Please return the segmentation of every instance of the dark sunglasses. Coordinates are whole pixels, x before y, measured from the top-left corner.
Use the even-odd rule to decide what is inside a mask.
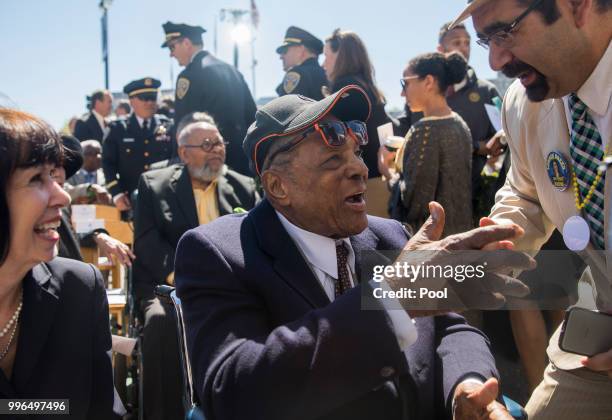
[[[368,144],[368,138],[366,123],[356,120],[346,122],[336,121],[321,123],[317,123],[307,129],[299,136],[285,146],[280,148],[270,155],[268,162],[269,165],[277,155],[287,152],[295,147],[312,132],[318,132],[329,147],[340,147],[344,145],[349,134],[352,134],[357,145],[364,146]]]
[[[204,152],[208,152],[212,151],[215,147],[219,146],[223,148],[225,148],[229,143],[225,141],[217,139],[213,140],[209,139],[204,139],[201,144],[197,145],[183,145],[183,147],[188,148],[201,148]]]

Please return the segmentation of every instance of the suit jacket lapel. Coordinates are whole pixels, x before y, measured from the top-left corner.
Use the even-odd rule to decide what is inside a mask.
[[[322,287],[296,246],[283,227],[270,203],[265,199],[246,216],[252,219],[257,237],[262,249],[274,258],[274,269],[285,282],[315,308],[323,307],[331,303]]]
[[[238,198],[235,194],[233,186],[228,182],[227,178],[223,175],[218,177],[217,190],[217,195],[219,210],[221,216],[228,214],[232,214],[235,208],[242,206]]]
[[[360,283],[363,276],[370,276],[372,272],[369,270],[363,270],[363,268],[369,268],[373,263],[380,264],[389,264],[390,262],[381,254],[376,251],[379,241],[378,237],[368,228],[362,232],[350,238],[351,245],[353,249],[355,257],[355,279],[356,283]],[[368,277],[362,279],[368,281]]]
[[[93,113],[94,112],[90,113],[90,117],[88,119],[88,123],[93,131],[101,138],[103,137],[104,133],[103,127],[100,126],[97,119]]]
[[[180,166],[175,172],[170,183],[174,186],[177,196],[178,205],[188,221],[191,227],[197,227],[199,223],[193,190],[191,182],[187,168],[184,166]]]
[[[25,388],[39,361],[44,359],[42,352],[55,318],[55,314],[59,305],[60,283],[52,274],[44,263],[34,267],[30,275],[25,278],[23,286],[24,300],[18,345],[18,351],[15,362],[13,374],[15,387],[17,391]]]

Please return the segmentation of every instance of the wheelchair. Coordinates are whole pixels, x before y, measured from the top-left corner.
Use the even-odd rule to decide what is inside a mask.
[[[162,301],[171,304],[175,311],[177,323],[177,328],[180,350],[180,359],[183,375],[183,385],[184,389],[183,396],[183,404],[185,411],[185,420],[206,420],[201,408],[194,390],[193,376],[191,367],[186,339],[185,327],[181,302],[177,295],[174,287],[166,285],[158,285],[155,289],[155,295]]]
[[[172,304],[175,310],[177,319],[177,326],[181,351],[181,364],[183,372],[184,386],[183,402],[186,414],[185,420],[205,420],[200,404],[194,391],[193,376],[192,370],[189,359],[189,354],[187,346],[184,320],[182,308],[180,299],[176,296],[176,292],[174,287],[166,285],[160,285],[155,287],[155,294],[159,299]],[[512,417],[517,420],[528,420],[527,414],[522,406],[505,395],[502,398],[504,404]]]

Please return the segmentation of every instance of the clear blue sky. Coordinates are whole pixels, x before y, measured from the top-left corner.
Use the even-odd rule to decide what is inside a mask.
[[[100,12],[97,0],[1,0],[0,5],[0,92],[8,96],[21,109],[41,116],[59,129],[70,116],[85,112],[85,95],[104,85],[104,77],[101,50]],[[377,80],[391,106],[403,106],[398,80],[407,61],[415,55],[434,50],[437,44],[437,33],[442,23],[452,19],[465,4],[466,0],[377,0],[373,1],[329,0],[283,1],[277,0],[256,0],[261,19],[255,44],[257,64],[256,93],[258,97],[275,95],[274,90],[283,77],[281,64],[275,51],[289,25],[301,26],[324,40],[336,27],[354,30],[364,39],[375,67]],[[201,25],[209,30],[204,36],[205,48],[213,51],[214,23],[221,8],[249,8],[249,0],[114,0],[109,13],[110,87],[113,91],[121,90],[126,83],[134,79],[149,76],[160,78],[163,88],[172,88],[171,73],[176,78],[181,69],[168,55],[168,50],[159,48],[164,37],[161,24],[168,20]],[[471,63],[481,78],[496,77],[488,66],[486,52],[473,42]],[[218,56],[228,62],[232,61],[232,47],[227,23],[218,23]],[[241,47],[240,70],[251,85],[251,45]]]

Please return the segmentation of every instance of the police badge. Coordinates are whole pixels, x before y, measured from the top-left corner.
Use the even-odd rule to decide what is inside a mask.
[[[301,77],[302,76],[298,73],[293,71],[289,71],[286,75],[283,82],[283,88],[287,94],[290,94],[296,88],[300,81]]]
[[[183,99],[183,98],[186,94],[188,90],[190,85],[190,81],[187,79],[182,77],[178,79],[177,84],[176,91],[176,95],[178,99]]]

